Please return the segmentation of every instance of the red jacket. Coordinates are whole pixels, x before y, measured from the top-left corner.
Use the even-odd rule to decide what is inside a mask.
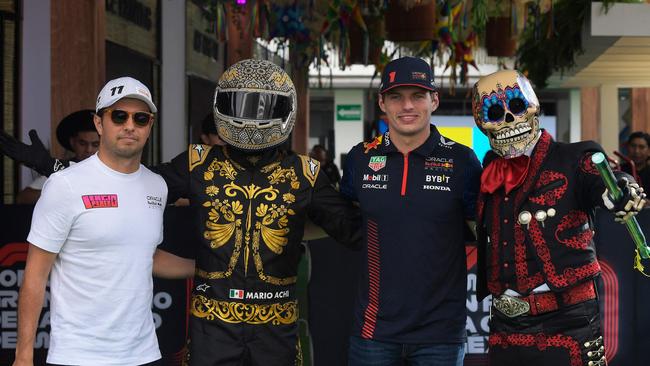
[[[502,188],[493,194],[480,194],[478,201],[477,229],[479,242],[479,295],[486,296],[486,286],[491,294],[497,295],[510,288],[525,296],[540,284],[547,283],[552,290],[559,291],[594,277],[600,273],[593,240],[593,216],[595,207],[602,205],[602,194],[605,188],[601,178],[590,160],[592,154],[603,149],[593,141],[568,144],[554,142],[548,132],[544,131],[533,151],[527,176],[522,184],[506,195]],[[491,152],[485,158],[485,168],[497,157]]]

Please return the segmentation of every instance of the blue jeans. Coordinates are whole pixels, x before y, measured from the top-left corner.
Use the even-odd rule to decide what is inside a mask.
[[[354,336],[350,338],[350,343],[348,355],[348,365],[353,366],[463,366],[465,344],[408,344],[388,343],[365,339]]]

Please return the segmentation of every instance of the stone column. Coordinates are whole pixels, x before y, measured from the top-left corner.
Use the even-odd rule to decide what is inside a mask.
[[[105,2],[93,0],[57,0],[50,2],[51,6],[51,127],[52,153],[56,156],[61,156],[65,150],[57,143],[55,130],[60,120],[70,113],[80,109],[94,109],[98,92],[105,82]]]
[[[618,88],[616,85],[608,84],[604,84],[599,86],[599,105],[600,123],[599,142],[607,153],[611,155],[615,150],[619,150],[619,136],[620,130],[619,123]]]
[[[631,102],[632,116],[631,131],[642,131],[650,133],[650,88],[631,88]]]
[[[600,129],[600,108],[599,91],[597,87],[582,87],[580,91],[580,102],[581,106],[580,110],[581,122],[581,140],[594,140],[598,141]]]

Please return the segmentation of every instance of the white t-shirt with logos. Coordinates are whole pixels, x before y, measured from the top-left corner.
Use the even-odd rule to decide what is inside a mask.
[[[161,357],[158,345],[151,308],[153,292],[152,268],[154,251],[163,238],[163,213],[167,197],[167,186],[162,178],[141,165],[136,172],[129,174],[120,173],[109,168],[96,155],[51,176],[44,185],[41,197],[35,206],[30,232],[27,241],[49,252],[58,253],[50,277],[51,304],[50,309],[51,333],[47,363],[83,365],[138,365],[155,361]]]
[[[26,187],[28,187],[35,190],[42,190],[44,184],[47,179],[47,176],[39,175]],[[69,161],[69,166],[71,166],[77,163],[73,161]]]

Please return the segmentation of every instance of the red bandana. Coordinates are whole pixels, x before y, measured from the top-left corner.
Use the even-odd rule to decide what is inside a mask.
[[[530,160],[529,156],[523,155],[518,157],[509,159],[505,159],[501,157],[497,158],[491,162],[483,172],[481,176],[481,192],[486,193],[493,193],[498,190],[501,186],[504,186],[506,194],[509,194],[513,189],[522,184],[528,172]]]

